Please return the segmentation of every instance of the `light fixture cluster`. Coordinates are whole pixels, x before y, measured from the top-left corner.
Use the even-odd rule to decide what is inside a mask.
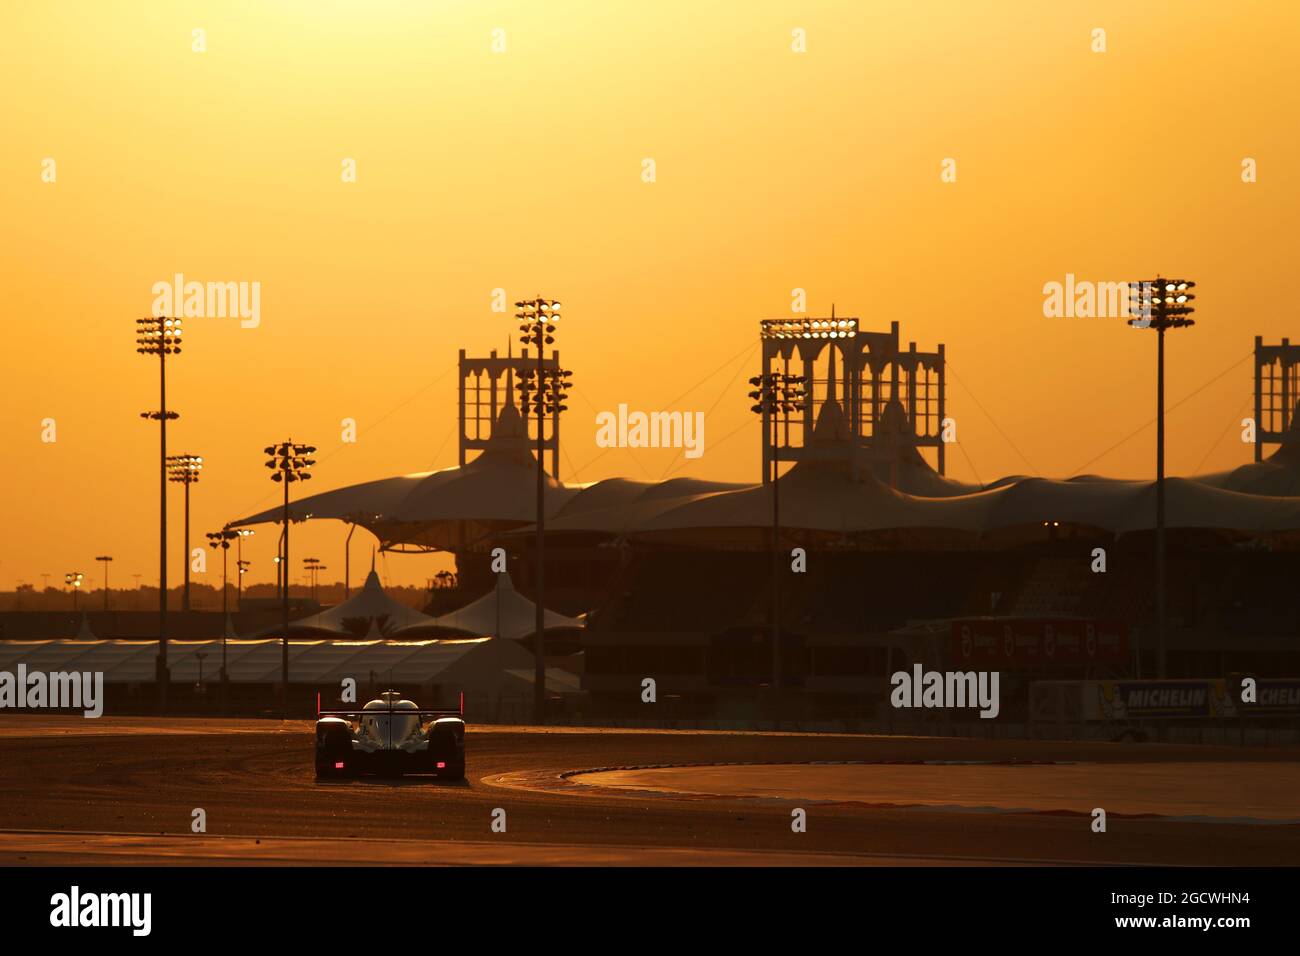
[[[180,483],[190,484],[198,482],[203,465],[203,460],[201,456],[182,454],[167,456],[166,461],[168,480]]]
[[[1189,291],[1196,283],[1179,279],[1158,278],[1130,283],[1130,313],[1136,317],[1129,320],[1129,324],[1140,327],[1172,328],[1194,325],[1194,320],[1185,318],[1195,310],[1189,303],[1195,298]]]
[[[554,323],[560,321],[562,304],[558,301],[541,298],[516,302],[516,318],[520,320],[521,342],[538,346],[551,344],[555,341],[552,336],[555,331]]]
[[[223,529],[223,530],[206,534],[209,543],[209,547],[216,549],[228,550],[230,546],[230,541],[242,536],[242,532],[230,529]]]
[[[278,482],[308,481],[311,477],[309,470],[316,462],[311,456],[318,450],[313,446],[286,441],[277,445],[267,446],[263,451],[270,459],[264,463],[266,467],[273,470],[272,480]]]
[[[564,403],[568,397],[568,390],[571,386],[572,371],[564,369],[543,369],[539,380],[537,369],[528,368],[520,371],[516,388],[519,393],[520,412],[526,418],[532,414],[536,414],[542,417],[567,411],[567,407]]]
[[[159,317],[137,319],[137,352],[150,355],[179,354],[181,351],[182,323],[180,318]]]
[[[765,320],[761,321],[761,337],[767,339],[830,339],[855,337],[857,333],[857,319],[846,319],[832,318],[830,319],[785,319]]]
[[[773,418],[804,411],[807,399],[806,389],[807,377],[777,371],[753,377],[748,382],[755,388],[747,394],[756,403],[751,406],[751,411],[758,414],[767,414]]]

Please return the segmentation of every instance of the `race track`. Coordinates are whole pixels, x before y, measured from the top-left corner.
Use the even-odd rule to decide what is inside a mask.
[[[0,862],[7,865],[172,863],[265,864],[920,865],[1099,864],[1300,865],[1300,784],[1297,750],[784,734],[470,727],[466,782],[454,784],[418,777],[317,783],[311,767],[311,722],[6,716],[0,719]],[[1091,832],[1091,809],[1107,808],[1107,832]],[[808,814],[806,832],[792,832],[791,811],[798,806]],[[206,833],[191,832],[194,809],[206,811]],[[494,810],[505,810],[506,833],[492,832]]]

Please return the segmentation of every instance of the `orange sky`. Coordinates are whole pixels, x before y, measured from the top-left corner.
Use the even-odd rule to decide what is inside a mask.
[[[172,277],[261,283],[261,325],[242,329],[237,319],[192,319],[168,386],[182,418],[171,430],[170,451],[202,453],[208,465],[194,493],[194,537],[275,500],[260,448],[289,436],[322,447],[313,490],[455,464],[455,352],[504,348],[515,323],[490,310],[492,289],[564,299],[561,353],[578,384],[566,423],[562,477],[758,477],[758,430],[742,393],[758,359],[733,363],[674,408],[708,411],[705,455],[686,463],[672,450],[611,451],[597,460],[595,409],[660,409],[757,339],[757,319],[789,314],[791,289],[807,289],[810,311],[858,315],[867,329],[901,321],[904,342],[946,343],[953,370],[949,403],[962,447],[948,454],[951,475],[987,481],[1014,471],[1068,476],[1153,416],[1154,337],[1106,319],[1044,319],[1042,285],[1069,273],[1103,282],[1175,273],[1198,281],[1198,326],[1170,338],[1169,401],[1175,401],[1248,355],[1255,334],[1300,339],[1300,318],[1288,297],[1297,213],[1300,6],[1279,3],[659,2],[102,2],[5,4],[0,20],[5,149],[0,150],[4,312],[0,588],[80,569],[99,582],[94,554],[113,553],[115,583],[157,580],[157,428],[137,416],[156,405],[156,361],[134,353],[134,320],[150,311],[152,283]],[[1251,456],[1232,424],[1249,411],[1250,365],[1246,361],[1169,417],[1170,473],[1230,467]],[[1154,470],[1151,428],[1087,469],[1139,477]],[[294,558],[315,554],[340,578],[344,526],[324,522],[297,535]],[[386,560],[390,582],[423,583],[438,560],[394,555]],[[272,534],[264,530],[247,548],[256,581],[271,578]],[[341,418],[358,420],[359,442],[341,445]],[[1259,182],[1241,182],[1242,158],[1257,159]],[[354,537],[354,577],[373,539]],[[939,182],[944,157],[957,160],[957,183]],[[807,53],[791,52],[792,29],[806,29]],[[1107,53],[1090,51],[1094,27],[1106,29]],[[357,160],[357,183],[341,182],[343,159]],[[181,548],[175,537],[169,579],[180,581]],[[56,419],[57,442],[40,441],[44,418]],[[656,160],[657,182],[641,181],[642,159]],[[972,393],[1030,463],[1013,449],[971,398]],[[505,30],[506,52],[492,52],[493,28]],[[193,29],[205,30],[207,52],[193,52]],[[42,182],[44,159],[56,161],[56,182]]]

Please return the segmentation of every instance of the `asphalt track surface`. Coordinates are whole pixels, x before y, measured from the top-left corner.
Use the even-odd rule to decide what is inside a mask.
[[[1112,864],[1300,865],[1300,750],[1288,749],[756,733],[471,727],[467,737],[467,780],[454,784],[421,777],[316,782],[312,768],[311,722],[6,716],[0,719],[0,864],[243,864],[936,865]],[[1108,808],[1106,833],[1093,833],[1090,810]],[[806,833],[791,830],[793,808],[807,812]],[[206,833],[191,832],[193,809],[206,811]],[[506,833],[491,830],[496,809],[505,810]]]

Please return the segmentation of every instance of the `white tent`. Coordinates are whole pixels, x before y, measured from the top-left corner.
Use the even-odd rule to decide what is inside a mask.
[[[498,575],[496,587],[489,593],[460,609],[433,619],[437,626],[448,631],[474,635],[489,634],[510,640],[521,639],[535,634],[536,604],[517,592],[508,573],[503,572]],[[579,630],[585,626],[582,620],[565,616],[547,609],[543,612],[546,632],[561,630]]]
[[[290,634],[320,633],[331,635],[362,637],[376,639],[394,636],[401,632],[410,633],[420,628],[435,625],[435,619],[396,601],[385,593],[373,566],[362,588],[347,600],[315,615],[289,622]],[[262,634],[279,633],[279,625],[262,630]]]

